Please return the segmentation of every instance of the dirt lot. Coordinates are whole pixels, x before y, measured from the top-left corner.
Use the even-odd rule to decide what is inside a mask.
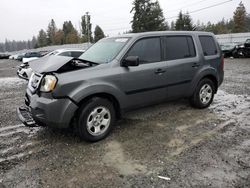
[[[16,115],[15,108],[24,103],[23,98],[27,83],[16,77],[16,68],[17,62],[8,60],[0,60],[0,187],[123,187],[250,187],[250,63],[250,59],[227,59],[225,63],[225,80],[210,108],[203,110],[198,110],[191,108],[186,100],[182,100],[159,105],[136,111],[126,115],[117,125],[111,135],[106,139],[100,142],[92,144],[84,142],[72,133],[67,131],[52,130],[48,128],[27,128],[20,123]],[[170,181],[162,179],[157,176],[170,177]]]

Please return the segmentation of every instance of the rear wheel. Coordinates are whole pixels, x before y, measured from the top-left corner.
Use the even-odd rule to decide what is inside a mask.
[[[77,130],[81,138],[87,141],[93,142],[98,141],[105,138],[110,133],[115,122],[115,110],[112,103],[108,100],[103,98],[95,97],[94,97],[82,105],[82,106],[79,111],[79,114],[77,120]]]
[[[205,78],[206,79],[202,79],[197,86],[193,95],[190,99],[190,102],[193,107],[200,108],[200,109],[208,107],[212,102],[214,97],[215,90],[215,86],[212,80]]]

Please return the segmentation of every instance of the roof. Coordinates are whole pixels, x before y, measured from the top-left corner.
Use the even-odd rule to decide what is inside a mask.
[[[188,34],[205,35],[214,35],[214,34],[210,32],[196,31],[155,31],[151,32],[147,32],[135,33],[130,33],[121,35],[113,36],[115,37],[110,37],[108,38],[123,37],[131,37],[135,38],[144,36],[148,36],[163,35],[172,34],[170,35],[175,34]]]
[[[62,52],[73,51],[81,52],[85,52],[85,50],[81,49],[74,48],[70,49],[60,49],[54,50],[60,53]]]

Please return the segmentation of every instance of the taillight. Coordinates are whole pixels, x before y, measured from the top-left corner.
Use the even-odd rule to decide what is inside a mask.
[[[220,64],[220,67],[223,71],[224,69],[224,56],[222,56]]]

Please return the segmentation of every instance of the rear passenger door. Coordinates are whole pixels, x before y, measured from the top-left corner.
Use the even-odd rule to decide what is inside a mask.
[[[178,35],[176,36],[167,36],[163,38],[164,59],[166,60],[168,66],[167,71],[168,96],[170,98],[181,97],[188,93],[187,92],[191,85],[191,82],[200,66],[198,56],[196,55],[195,44],[192,36]]]

